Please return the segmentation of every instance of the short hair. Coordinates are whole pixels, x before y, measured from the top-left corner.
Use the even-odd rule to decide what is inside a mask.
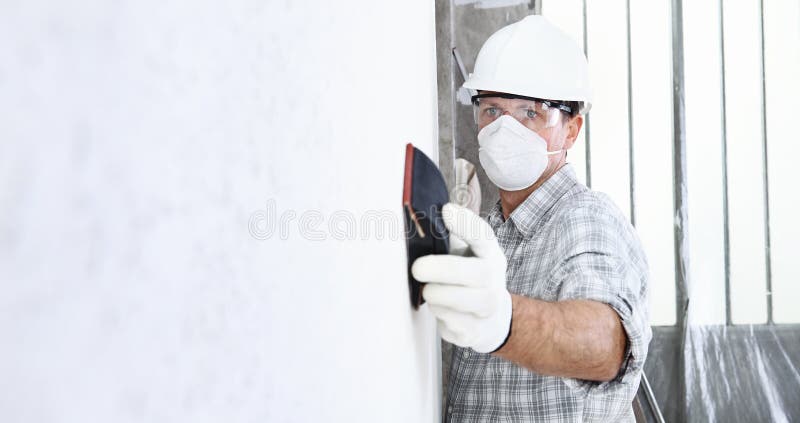
[[[579,114],[584,105],[584,102],[580,101],[565,101],[562,103],[568,106],[572,110],[570,114],[564,113],[564,114],[571,118]]]

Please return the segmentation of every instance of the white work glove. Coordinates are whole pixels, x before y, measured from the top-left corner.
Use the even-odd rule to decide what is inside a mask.
[[[464,241],[458,249],[459,254],[472,253],[471,258],[454,255],[429,255],[418,258],[412,265],[412,274],[418,281],[427,283],[422,293],[431,311],[437,318],[441,336],[448,342],[483,353],[493,352],[503,345],[509,335],[512,311],[511,295],[506,288],[506,259],[488,223],[471,211],[449,202],[443,209],[444,222],[451,234],[451,241],[456,238]],[[469,248],[465,252],[464,245]]]

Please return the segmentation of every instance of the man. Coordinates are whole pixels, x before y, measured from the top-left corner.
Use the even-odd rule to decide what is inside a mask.
[[[428,255],[413,262],[412,271],[417,279],[428,283],[422,292],[445,340],[455,344],[448,390],[446,421],[544,421],[548,422],[633,421],[631,403],[637,389],[651,336],[647,307],[647,264],[639,241],[628,221],[606,196],[588,189],[576,179],[573,169],[566,162],[567,152],[574,144],[591,103],[587,61],[574,41],[540,16],[530,16],[497,32],[486,41],[476,60],[475,71],[463,86],[478,92],[473,98],[478,134],[480,163],[493,183],[499,187],[500,199],[485,221],[468,210],[450,203],[443,208],[444,220],[452,236],[452,255]]]

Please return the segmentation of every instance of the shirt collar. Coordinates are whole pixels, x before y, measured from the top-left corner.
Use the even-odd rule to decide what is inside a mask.
[[[553,205],[569,190],[578,182],[575,172],[570,164],[566,164],[544,182],[541,186],[531,193],[511,214],[509,218],[520,233],[526,237],[532,234],[538,222]],[[490,211],[488,217],[489,223],[494,227],[504,224],[501,204],[499,200]]]

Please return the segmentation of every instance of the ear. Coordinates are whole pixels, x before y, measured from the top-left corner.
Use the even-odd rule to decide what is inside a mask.
[[[577,116],[570,118],[566,124],[566,128],[565,128],[567,132],[565,140],[564,148],[569,149],[573,146],[579,134],[582,127],[583,121],[583,116],[579,115],[575,115]]]

